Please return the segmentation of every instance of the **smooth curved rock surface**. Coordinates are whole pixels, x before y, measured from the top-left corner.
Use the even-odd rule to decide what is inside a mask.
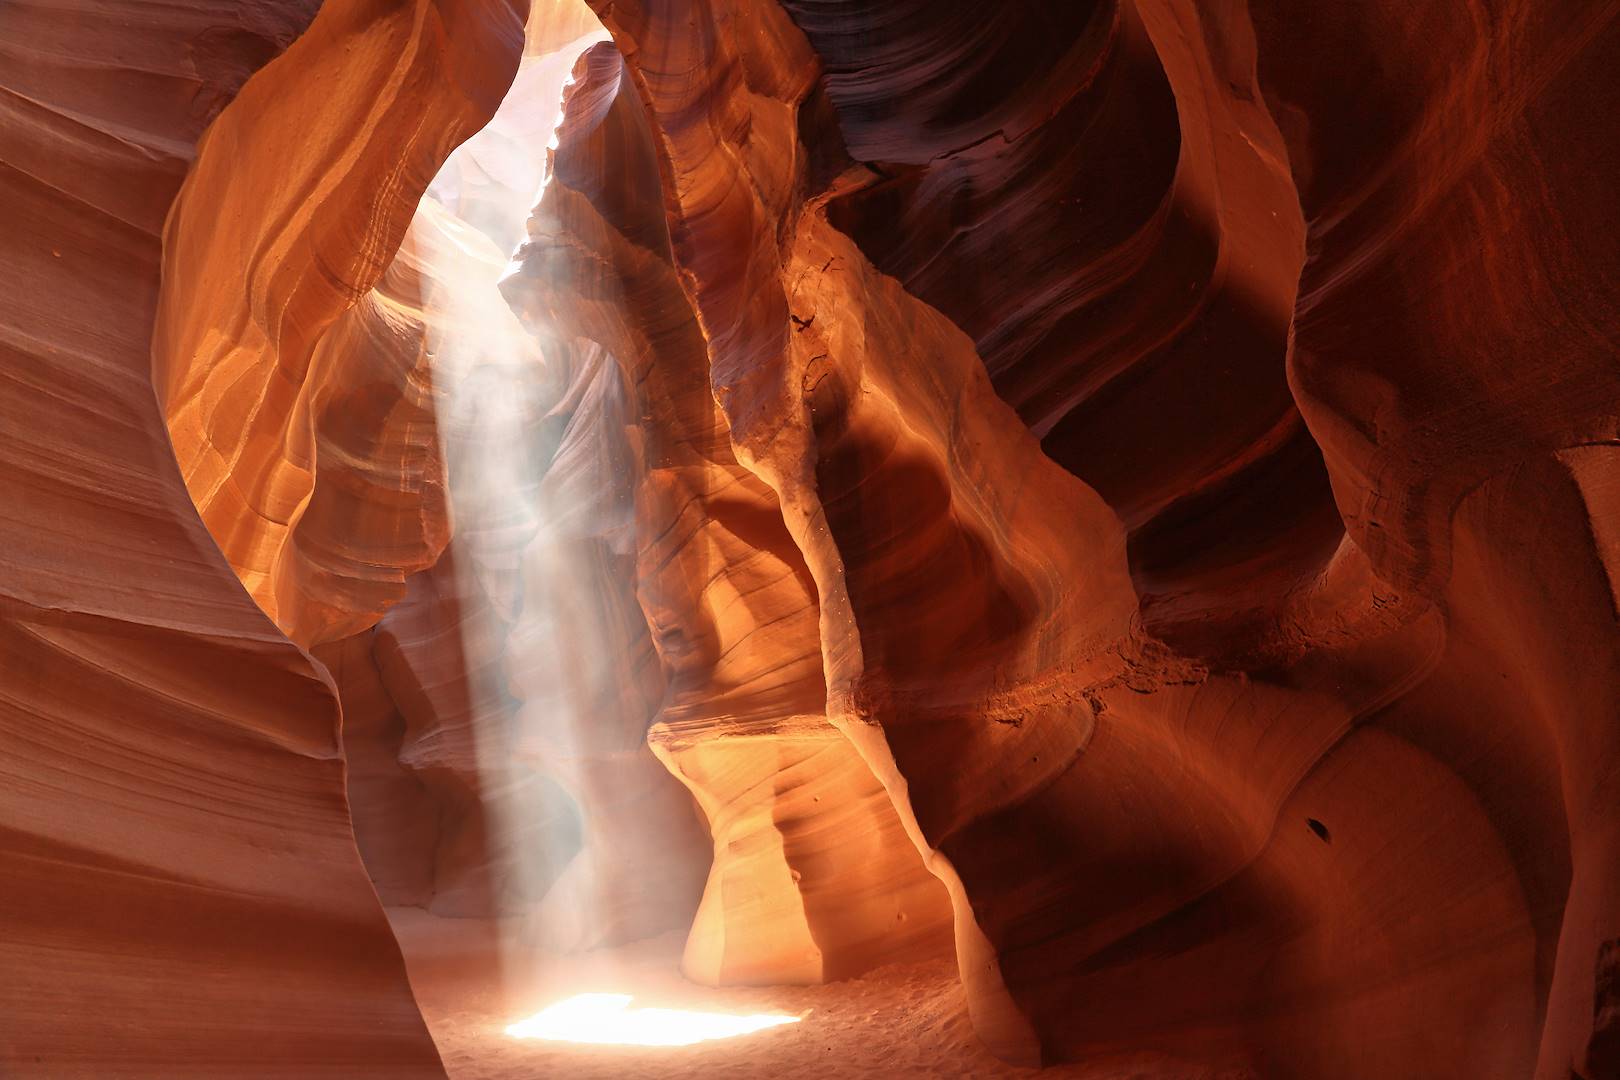
[[[943,891],[926,875],[882,789],[847,741],[826,720],[813,588],[770,490],[736,462],[708,384],[701,331],[675,276],[661,201],[653,136],[616,50],[604,44],[581,59],[558,136],[553,177],[528,226],[528,237],[502,290],[536,332],[587,339],[617,358],[624,384],[636,391],[624,417],[641,459],[623,467],[639,475],[623,521],[638,569],[635,590],[668,684],[647,738],[658,756],[692,792],[709,823],[714,861],[682,965],[689,978],[709,984],[820,982],[939,950],[948,918]],[[586,427],[577,448],[601,458],[604,436]]]
[[[305,645],[345,637],[366,627],[403,594],[407,573],[431,565],[448,538],[420,304],[420,282],[394,279],[372,294],[403,239],[416,203],[451,150],[491,119],[516,71],[523,43],[522,17],[507,0],[422,4],[384,14],[359,3],[333,8],[331,47],[308,42],[297,63],[256,78],[209,130],[165,229],[163,297],[153,338],[155,377],[182,473],[209,530],[259,604],[293,640]],[[358,35],[375,51],[358,57],[342,42]],[[385,151],[365,152],[376,139],[391,140]]]
[[[1591,628],[1581,672],[1510,665],[1479,605],[1510,580],[1542,580],[1548,620],[1611,604],[1612,588],[1537,569],[1505,520],[1478,526],[1497,585],[1450,576],[1458,498],[1499,464],[1612,441],[1616,397],[1584,360],[1612,343],[1613,304],[1537,261],[1608,281],[1614,237],[1584,184],[1604,169],[1551,118],[1565,86],[1589,99],[1562,114],[1590,119],[1595,73],[1613,54],[1613,11],[1408,16],[1365,12],[1319,24],[1289,10],[1142,2],[1045,11],[1042,42],[1011,64],[1003,17],[971,4],[908,21],[904,5],[744,5],[715,0],[691,16],[656,1],[605,10],[660,134],[682,280],[697,309],[738,459],[771,484],[818,589],[830,712],[881,778],[957,904],[959,954],[981,1035],[1008,1056],[1109,1062],[1138,1069],[1225,1068],[1283,1076],[1608,1075],[1602,944],[1610,829],[1583,810],[1606,782],[1612,737],[1581,718],[1615,699],[1603,674],[1613,627]],[[1315,143],[1354,127],[1367,103],[1317,62],[1342,32],[1350,43],[1402,36],[1383,99],[1388,172],[1359,158],[1341,190]],[[1524,505],[1570,557],[1612,566],[1595,464],[1585,464],[1562,511]],[[1492,250],[1470,259],[1462,224],[1440,233],[1436,259],[1410,243],[1434,217],[1484,206],[1541,216],[1491,219]],[[1550,704],[1482,717],[1438,688],[1462,678]],[[1538,319],[1480,302],[1513,287],[1549,290]],[[1495,203],[1451,197],[1484,156]],[[1523,394],[1489,374],[1505,355],[1537,385]],[[1424,325],[1421,335],[1361,336],[1390,317]],[[1425,66],[1471,50],[1478,63],[1449,77]],[[1432,106],[1396,105],[1403,69]],[[1066,166],[1078,132],[1108,151]],[[1559,375],[1529,375],[1554,341]],[[1548,221],[1582,223],[1561,247]],[[1451,28],[1457,48],[1435,50],[1428,36]],[[1355,341],[1356,359],[1316,360]],[[1044,457],[998,396],[1041,438]]]
[[[0,382],[0,504],[6,555],[0,578],[0,846],[5,979],[0,980],[0,1072],[17,1076],[440,1076],[443,1070],[405,982],[405,970],[356,853],[345,801],[337,697],[331,679],[255,607],[199,520],[176,467],[152,384],[150,341],[157,306],[162,225],[202,130],[262,64],[288,73],[331,44],[340,4],[311,23],[314,5],[209,3],[184,8],[129,4],[8,7],[0,16],[0,199],[7,227],[0,231]],[[363,34],[349,38],[353,56],[388,56]]]

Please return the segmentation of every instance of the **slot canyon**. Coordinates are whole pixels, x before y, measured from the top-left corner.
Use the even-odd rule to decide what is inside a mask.
[[[1620,1080],[1620,0],[0,0],[0,1078],[1084,1078],[1088,1080]]]

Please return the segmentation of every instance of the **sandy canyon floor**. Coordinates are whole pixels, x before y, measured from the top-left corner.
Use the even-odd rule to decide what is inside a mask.
[[[678,971],[683,935],[674,933],[615,949],[564,957],[521,947],[514,926],[482,920],[438,918],[413,908],[395,908],[389,913],[405,955],[415,993],[452,1080],[635,1080],[639,1078],[782,1078],[1001,1077],[1097,1077],[1097,1072],[1068,1067],[1038,1071],[1008,1067],[987,1053],[973,1035],[953,963],[948,959],[882,968],[862,978],[822,986],[712,989],[687,982]],[[773,1013],[800,1016],[801,1021],[751,1034],[672,1047],[640,1047],[516,1039],[505,1034],[505,1026],[579,993],[633,994],[635,1007],[684,1009],[733,1014]],[[496,968],[504,968],[503,980],[490,978]]]

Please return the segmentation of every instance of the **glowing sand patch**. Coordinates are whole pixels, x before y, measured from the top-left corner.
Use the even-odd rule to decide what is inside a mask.
[[[631,995],[587,993],[561,1001],[528,1018],[508,1026],[505,1031],[510,1037],[599,1044],[651,1046],[680,1046],[710,1040],[740,1036],[799,1021],[801,1017],[778,1014],[739,1015],[657,1008],[630,1009]]]

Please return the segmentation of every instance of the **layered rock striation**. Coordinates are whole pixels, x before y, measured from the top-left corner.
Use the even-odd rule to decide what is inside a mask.
[[[151,340],[159,315],[164,222],[189,167],[188,204],[200,202],[196,143],[225,140],[233,110],[254,108],[341,55],[348,76],[412,81],[420,98],[452,99],[434,73],[457,53],[486,65],[503,23],[492,17],[449,33],[441,10],[427,2],[374,11],[361,5],[259,4],[13,6],[4,12],[0,178],[6,225],[0,240],[3,500],[7,557],[0,578],[0,725],[5,978],[0,993],[0,1070],[10,1075],[442,1076],[437,1054],[412,1000],[403,965],[355,849],[345,796],[337,691],[330,676],[255,606],[188,498],[154,386]],[[305,110],[302,133],[338,134]],[[378,129],[361,116],[340,141]],[[230,263],[220,289],[241,281],[241,263]],[[278,259],[257,260],[271,278]]]

